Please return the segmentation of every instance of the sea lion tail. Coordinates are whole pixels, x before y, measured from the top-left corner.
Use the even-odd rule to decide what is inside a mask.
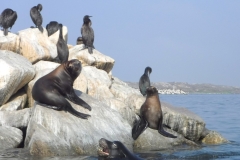
[[[76,116],[83,119],[88,119],[86,118],[90,117],[90,115],[79,112],[75,110],[72,106],[68,106],[67,109],[67,111]]]
[[[92,48],[93,47],[88,47],[88,51],[91,55],[93,53]]]
[[[38,26],[38,28],[43,34],[43,27],[42,26]]]
[[[162,135],[166,137],[173,138],[177,138],[177,136],[171,134],[163,130],[163,128],[160,128],[162,129],[157,131]]]
[[[4,35],[7,36],[8,34],[8,29],[4,29],[6,28],[2,29],[4,30]]]

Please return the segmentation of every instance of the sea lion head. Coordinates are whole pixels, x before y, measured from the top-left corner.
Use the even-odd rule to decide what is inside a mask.
[[[73,59],[69,61],[68,61],[64,64],[65,68],[69,74],[74,80],[78,77],[81,72],[82,68],[81,62],[77,59]]]
[[[98,155],[101,157],[114,158],[124,158],[125,156],[125,155],[122,151],[121,149],[122,145],[122,143],[118,141],[114,141],[112,142],[107,140],[103,138],[102,137],[99,141],[99,146],[103,149],[99,149],[98,151]]]
[[[146,91],[148,97],[149,96],[154,95],[154,94],[158,94],[158,89],[157,91],[156,87],[152,86],[149,86]]]

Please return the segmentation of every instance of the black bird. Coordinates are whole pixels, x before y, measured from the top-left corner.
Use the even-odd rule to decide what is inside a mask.
[[[69,51],[66,41],[63,39],[62,30],[63,25],[61,24],[57,25],[59,26],[59,32],[60,30],[59,34],[59,38],[57,43],[57,47],[58,57],[60,61],[61,64],[66,62],[68,61]]]
[[[92,23],[90,19],[88,18],[90,17],[92,17],[87,15],[85,17],[84,15],[83,22],[84,22],[81,29],[82,39],[83,39],[83,43],[88,50],[89,53],[93,53],[92,50],[94,48],[93,44],[94,40],[94,32],[91,26]]]
[[[43,19],[42,16],[40,12],[42,10],[42,6],[43,5],[39,4],[38,5],[31,8],[30,13],[31,18],[33,22],[36,26],[36,28],[38,28],[42,33],[43,31],[42,23]]]
[[[17,14],[16,11],[14,11],[11,9],[8,8],[6,9],[1,13],[0,20],[0,25],[3,29],[5,37],[6,36],[8,35],[8,28],[10,28],[11,29],[15,22],[17,18]]]
[[[82,37],[78,37],[77,40],[76,44],[78,45],[83,44],[83,40]]]
[[[51,21],[50,23],[46,25],[46,29],[48,33],[48,36],[50,36],[56,32],[58,31],[59,27],[59,23],[55,21]]]
[[[149,78],[150,74],[152,71],[151,67],[146,67],[144,73],[141,77],[139,81],[139,88],[142,95],[144,96],[146,95],[146,91],[149,86],[150,86],[150,80]]]

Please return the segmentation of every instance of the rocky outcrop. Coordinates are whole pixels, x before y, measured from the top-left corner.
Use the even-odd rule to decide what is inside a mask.
[[[69,52],[69,60],[72,59],[77,59],[81,61],[83,66],[94,66],[99,69],[104,70],[108,73],[112,70],[113,67],[115,62],[112,58],[105,55],[104,55],[95,49],[93,49],[93,54],[89,54],[87,49],[83,49],[85,48],[83,44],[81,45],[77,45],[70,49]]]
[[[23,139],[23,134],[21,130],[13,127],[7,126],[0,126],[0,150],[15,148],[17,148],[19,146]]]
[[[77,95],[90,105],[92,107],[92,111],[89,111],[80,106],[70,103],[74,108],[79,111],[91,115],[91,117],[87,120],[76,117],[71,114],[67,112],[61,111],[57,111],[43,107],[36,103],[34,107],[31,119],[28,126],[26,138],[25,143],[25,147],[29,148],[30,152],[35,155],[41,156],[72,155],[79,155],[83,154],[92,155],[96,155],[97,151],[97,145],[100,138],[107,138],[111,140],[121,140],[131,151],[133,141],[131,137],[131,126],[123,119],[119,113],[113,110],[103,103],[79,91],[76,91]]]
[[[25,128],[29,125],[28,124],[31,114],[31,109],[27,108],[25,109],[24,109],[17,111],[0,111],[0,126],[9,126],[19,128]]]
[[[220,134],[215,131],[210,131],[202,140],[201,142],[205,144],[212,145],[221,144],[229,142],[227,139],[226,139]]]
[[[0,50],[7,50],[17,53],[19,53],[20,47],[20,43],[19,36],[10,32],[9,32],[7,36],[6,36],[2,33],[4,32],[0,30]]]
[[[30,28],[18,32],[18,33],[20,40],[20,51],[19,53],[28,59],[31,63],[35,63],[41,60],[54,60],[57,56],[57,50],[56,45],[51,42],[48,37],[46,32],[47,32],[45,28],[44,29],[44,33],[41,33],[38,28],[33,28],[35,29]]]
[[[26,104],[27,98],[27,94],[22,90],[20,90],[10,98],[8,103],[5,104],[0,107],[0,111],[11,111],[20,110],[24,108]]]
[[[21,88],[29,82],[34,76],[35,75],[35,71],[31,64],[27,59],[22,56],[17,54],[10,51],[6,51],[0,50],[0,66],[1,70],[0,75],[0,105],[5,104],[13,94],[14,94]]]

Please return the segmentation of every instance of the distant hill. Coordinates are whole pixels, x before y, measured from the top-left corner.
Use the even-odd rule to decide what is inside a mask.
[[[152,86],[155,86],[157,89],[162,90],[168,90],[166,89],[175,90],[180,90],[190,94],[240,94],[240,88],[238,87],[227,86],[223,85],[205,84],[192,84],[180,82],[155,82],[157,83],[152,83]],[[138,82],[125,82],[130,86],[138,89]]]

